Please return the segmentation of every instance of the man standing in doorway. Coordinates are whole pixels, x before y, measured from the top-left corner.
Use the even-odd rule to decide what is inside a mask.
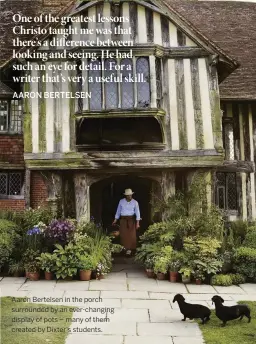
[[[114,221],[112,222],[114,226],[120,218],[120,234],[121,244],[126,250],[126,255],[130,256],[132,252],[136,250],[136,231],[140,226],[140,211],[138,202],[132,196],[134,192],[130,189],[126,189],[124,194],[125,198],[121,199],[119,202]]]

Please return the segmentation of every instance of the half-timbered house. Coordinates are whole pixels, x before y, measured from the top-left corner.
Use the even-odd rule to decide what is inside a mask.
[[[166,198],[179,190],[188,188],[194,174],[199,170],[208,182],[208,199],[227,211],[230,220],[241,219],[255,220],[255,144],[256,110],[255,58],[253,51],[255,4],[226,2],[153,0],[149,1],[124,0],[104,1],[77,1],[37,0],[33,9],[26,6],[28,1],[2,1],[3,35],[1,46],[2,81],[0,87],[0,208],[22,209],[48,203],[53,207],[60,206],[64,215],[88,219],[93,216],[107,225],[111,223],[117,203],[125,187],[133,188],[140,203],[144,228],[152,219],[152,192]],[[120,76],[119,65],[128,66],[133,76],[144,75],[144,80],[135,82],[107,82],[83,83],[51,81],[34,83],[24,82],[19,85],[12,83],[13,71],[12,45],[11,16],[18,11],[23,14],[51,13],[66,16],[124,16],[129,18],[129,23],[88,22],[71,24],[79,30],[65,39],[73,41],[96,40],[96,35],[87,36],[86,29],[97,28],[113,29],[120,25],[119,35],[106,33],[102,39],[133,41],[133,57],[103,58],[104,70],[100,70],[98,61],[91,61],[85,57],[76,60],[78,70],[47,73],[52,76],[62,73],[67,81],[72,76],[103,78],[112,75],[117,80]],[[13,98],[14,92],[84,92],[91,96],[81,99],[67,98],[35,98],[21,100]],[[69,48],[82,52],[91,52],[103,48],[97,46]],[[35,77],[42,76],[44,71],[34,69],[26,74]],[[22,63],[30,63],[34,67],[43,62],[34,58]],[[92,62],[95,68],[88,71],[78,67]],[[118,47],[119,53],[128,53],[132,47]],[[56,58],[55,65],[75,62]],[[46,36],[44,40],[58,40],[58,36]],[[61,52],[63,47],[59,46],[53,50]],[[81,24],[85,34],[80,33]]]

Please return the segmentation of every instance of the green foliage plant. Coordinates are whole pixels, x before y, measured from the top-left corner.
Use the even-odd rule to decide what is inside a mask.
[[[235,253],[234,259],[235,261],[234,268],[236,272],[241,274],[245,276],[247,280],[254,282],[256,282],[256,249],[248,247],[244,247],[242,246],[237,249]]]
[[[54,271],[55,263],[56,256],[50,253],[41,253],[40,257],[37,258],[37,259],[39,263],[40,268],[44,271],[49,273]]]
[[[55,262],[54,271],[57,279],[71,277],[77,274],[78,268],[78,259],[77,254],[76,247],[73,243],[69,242],[64,248],[60,244],[56,244],[55,247],[56,247],[53,253],[54,258]]]
[[[222,274],[218,274],[218,275],[213,276],[211,280],[211,284],[213,285],[222,286],[231,286],[233,284],[232,279],[233,278],[229,275]]]
[[[6,265],[10,260],[20,239],[20,237],[17,233],[17,225],[13,222],[8,220],[2,219],[0,219],[0,270],[4,267],[5,263]]]

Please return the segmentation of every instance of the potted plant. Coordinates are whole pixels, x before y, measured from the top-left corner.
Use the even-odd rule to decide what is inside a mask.
[[[76,245],[75,245],[71,242],[64,247],[63,247],[59,244],[55,245],[56,249],[54,251],[55,256],[55,260],[54,271],[57,279],[61,279],[60,278],[68,280],[72,280],[74,275],[76,275],[78,270],[77,265],[78,267],[77,249]]]
[[[184,255],[182,252],[174,251],[173,250],[169,264],[170,278],[170,282],[177,282],[179,270],[184,260]]]
[[[154,266],[154,259],[152,258],[147,258],[144,264],[145,265],[145,269],[147,277],[150,278],[154,278],[155,276],[153,268]]]
[[[190,267],[184,266],[186,267],[182,267],[179,271],[180,274],[181,272],[182,276],[182,282],[185,283],[190,283],[191,279],[191,275],[193,271]]]
[[[92,271],[95,267],[94,261],[93,260],[91,256],[87,255],[81,255],[83,256],[79,256],[78,268],[80,269],[79,273],[80,277],[80,280],[84,281],[88,281],[91,279],[91,275]]]
[[[164,280],[168,269],[168,259],[166,257],[162,256],[157,256],[154,260],[154,272],[157,276],[157,279],[160,280]]]
[[[195,269],[193,275],[195,279],[195,283],[198,285],[200,285],[203,283],[201,282],[205,280],[205,276],[204,272],[200,269]]]
[[[24,273],[24,264],[22,260],[20,261],[12,261],[9,266],[9,273],[13,275],[15,277],[19,277],[23,275]]]
[[[27,249],[23,255],[22,260],[24,262],[24,266],[26,275],[26,278],[28,278],[32,280],[39,280],[40,276],[39,271],[40,271],[40,267],[38,262],[37,259],[39,257],[40,253],[38,250],[28,249]]]
[[[25,265],[25,269],[28,275],[28,278],[32,281],[38,281],[40,278],[40,272],[39,274],[40,269],[39,265],[37,261],[31,261],[30,263],[26,263]]]
[[[48,253],[41,253],[41,256],[37,258],[37,259],[42,270],[44,271],[46,281],[47,280],[53,280],[54,273],[53,275],[53,273],[56,259],[56,255]]]

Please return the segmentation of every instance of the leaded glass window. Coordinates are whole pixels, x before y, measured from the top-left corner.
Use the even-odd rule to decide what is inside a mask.
[[[0,172],[0,196],[4,197],[5,196],[19,196],[23,194],[23,189],[24,177],[23,173],[19,172]]]
[[[162,95],[162,74],[161,59],[157,58],[156,59],[156,78],[157,96],[157,107],[159,108],[161,107]]]
[[[11,99],[13,100],[0,100],[0,132],[7,132],[5,131],[20,133],[22,132],[22,119],[23,111],[22,100],[17,100]]]
[[[10,131],[20,133],[22,132],[22,115],[23,111],[22,108],[22,101],[20,100],[12,100],[11,103],[11,112],[10,127]]]
[[[220,208],[226,210],[237,210],[237,190],[236,177],[236,173],[229,173],[219,172],[217,173],[216,174],[216,202],[219,207]]]
[[[121,61],[121,65],[127,66],[126,67],[122,72],[124,81],[121,84],[121,96],[122,108],[132,108],[134,105],[134,87],[132,82],[126,82],[125,79],[133,76],[133,64],[131,59],[124,59]]]
[[[154,28],[153,15],[153,11],[148,8],[146,8],[146,17],[147,33],[147,41],[148,43],[152,43],[154,40]]]
[[[7,100],[0,100],[0,132],[3,131],[7,131],[8,129],[8,115],[9,105]]]
[[[228,121],[223,123],[223,138],[225,153],[225,159],[228,160],[235,160],[235,150],[234,131],[234,126],[232,121]]]
[[[105,85],[105,94],[106,108],[109,109],[117,108],[118,106],[118,85],[115,81],[114,79],[116,78],[117,74],[115,67],[117,63],[115,59],[107,59],[105,62],[105,67],[104,76],[108,78],[109,77],[113,76],[113,82],[106,82]]]
[[[162,16],[161,17],[161,24],[162,34],[162,38],[163,46],[168,47],[170,46],[169,28],[169,21],[166,17]]]
[[[90,110],[101,110],[102,108],[102,83],[97,81],[98,80],[96,79],[101,77],[101,73],[100,68],[101,61],[97,60],[92,62],[92,68],[89,72],[89,79],[92,78],[91,82],[89,82],[89,92],[91,92],[90,105]],[[95,65],[95,69],[93,69],[94,67]]]
[[[144,82],[138,82],[137,85],[137,90],[138,108],[146,108],[150,106],[150,78],[149,63],[149,59],[145,57],[141,57],[137,59],[136,68],[137,75],[138,74],[142,74],[144,77]]]

